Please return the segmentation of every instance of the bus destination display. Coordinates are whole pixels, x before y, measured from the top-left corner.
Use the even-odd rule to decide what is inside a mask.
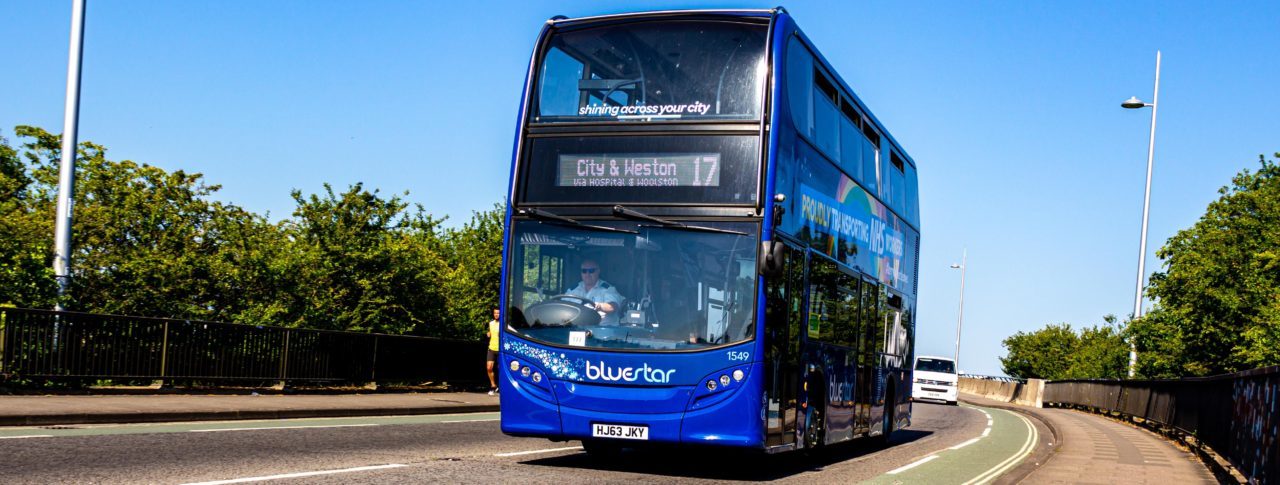
[[[720,182],[719,164],[721,157],[716,153],[637,154],[564,154],[559,156],[559,172],[556,185],[563,187],[689,187],[693,186],[718,187]]]

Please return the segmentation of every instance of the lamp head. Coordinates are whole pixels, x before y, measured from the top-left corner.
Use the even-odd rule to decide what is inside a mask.
[[[1121,103],[1121,107],[1128,109],[1136,109],[1146,107],[1147,105],[1146,103],[1140,100],[1136,96],[1132,96],[1132,97],[1125,101]]]

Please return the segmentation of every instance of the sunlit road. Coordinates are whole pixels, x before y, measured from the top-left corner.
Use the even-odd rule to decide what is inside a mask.
[[[5,483],[95,482],[100,483],[237,483],[267,479],[328,483],[460,482],[477,483],[528,481],[544,483],[758,480],[842,483],[870,480],[891,482],[906,479],[962,483],[972,478],[994,478],[1000,464],[1017,464],[1010,460],[1033,432],[1008,411],[915,404],[913,427],[896,433],[889,447],[866,443],[837,446],[815,456],[795,453],[772,456],[717,452],[661,451],[628,452],[616,461],[601,464],[585,455],[577,442],[555,443],[539,439],[512,438],[501,435],[495,413],[410,417],[200,423],[42,428],[0,428],[0,475]],[[951,459],[965,465],[937,466]]]

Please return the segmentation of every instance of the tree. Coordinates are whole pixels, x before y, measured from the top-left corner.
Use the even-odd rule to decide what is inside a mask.
[[[1243,170],[1219,191],[1220,197],[1209,205],[1204,215],[1191,227],[1178,232],[1156,253],[1163,261],[1163,271],[1153,274],[1147,293],[1159,302],[1151,313],[1134,323],[1132,331],[1139,350],[1139,370],[1146,376],[1206,375],[1232,372],[1280,363],[1280,169],[1273,160],[1260,156],[1258,171]]]
[[[357,183],[338,194],[327,183],[320,194],[291,193],[298,206],[289,219],[276,223],[232,204],[211,200],[220,187],[206,184],[201,174],[107,159],[105,147],[87,141],[79,144],[70,287],[63,301],[70,309],[88,312],[227,321],[252,324],[420,335],[478,338],[500,291],[503,206],[476,213],[463,227],[447,230],[421,206],[411,208],[398,196],[386,197]],[[53,306],[58,294],[51,268],[54,213],[61,137],[36,127],[18,126],[14,133],[25,142],[16,149],[0,137],[0,305],[45,308]]]
[[[445,252],[449,268],[443,283],[447,300],[446,311],[447,318],[453,325],[452,336],[478,339],[486,331],[485,324],[492,316],[490,310],[498,305],[500,287],[504,208],[501,204],[495,204],[489,211],[473,212],[471,220],[461,228],[446,230],[444,239],[447,243]]]
[[[179,318],[226,319],[232,315],[226,311],[237,304],[217,287],[236,275],[219,272],[219,253],[226,244],[224,230],[232,226],[262,222],[251,214],[235,206],[209,200],[220,187],[204,184],[202,175],[180,171],[169,172],[143,163],[107,160],[105,147],[84,141],[78,151],[69,290],[66,303],[69,308],[94,312]],[[46,222],[40,229],[51,240],[60,153],[60,137],[35,127],[19,126],[16,133],[32,140],[23,145],[33,181],[27,201],[27,210]],[[49,281],[39,272],[26,271],[31,281]],[[42,305],[37,301],[26,301],[28,306]],[[52,251],[45,245],[46,256]]]
[[[1067,379],[1120,378],[1127,373],[1128,348],[1122,336],[1123,330],[1115,326],[1115,316],[1107,315],[1103,325],[1082,328],[1078,334],[1066,323],[1048,325],[1044,328],[1031,333],[1019,332],[1005,339],[1003,344],[1009,352],[1001,358],[1002,368],[1007,375],[1020,378]]]
[[[0,305],[52,307],[56,296],[56,286],[51,267],[52,229],[52,208],[46,204],[40,204],[31,186],[36,182],[30,177],[26,164],[16,149],[11,147],[6,139],[0,136]]]
[[[398,197],[383,198],[358,183],[337,195],[327,183],[324,194],[305,197],[297,190],[292,193],[298,206],[285,228],[292,249],[286,252],[290,259],[282,263],[290,291],[279,296],[288,300],[285,322],[292,326],[400,334],[416,328],[429,335],[446,335],[450,333],[441,317],[445,312],[439,284],[446,270],[444,260],[433,248],[433,235],[439,222],[420,209],[406,214],[407,205]]]
[[[1048,324],[1045,328],[1030,333],[1018,332],[1004,340],[1003,344],[1008,351],[1007,355],[1001,358],[1002,370],[1011,377],[1024,378],[1054,379],[1065,376],[1070,365],[1070,358],[1079,346],[1078,338],[1068,323]]]

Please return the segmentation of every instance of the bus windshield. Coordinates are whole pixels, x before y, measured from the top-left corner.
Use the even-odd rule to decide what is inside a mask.
[[[755,120],[760,118],[762,83],[766,71],[765,54],[766,26],[762,24],[690,20],[671,22],[637,22],[570,30],[555,34],[544,51],[539,72],[534,122],[687,120],[692,119]]]
[[[757,223],[700,222],[695,225],[725,232],[669,227],[646,222],[584,221],[581,226],[564,221],[525,220],[514,223],[510,254],[507,321],[509,330],[529,339],[559,346],[621,350],[667,351],[694,350],[753,339]]]

